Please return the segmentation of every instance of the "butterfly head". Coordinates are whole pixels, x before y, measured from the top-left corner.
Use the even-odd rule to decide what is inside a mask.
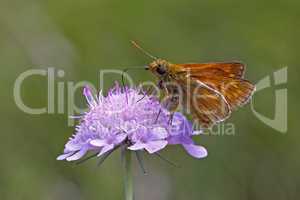
[[[161,77],[165,76],[168,72],[168,67],[169,63],[165,60],[161,59],[157,59],[155,60],[148,65],[146,69],[148,69],[154,74],[159,77]]]

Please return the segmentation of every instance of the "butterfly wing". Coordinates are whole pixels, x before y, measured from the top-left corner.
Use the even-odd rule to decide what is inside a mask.
[[[199,120],[204,127],[208,127],[217,122],[223,121],[230,116],[231,110],[235,109],[239,106],[244,105],[250,98],[256,87],[247,80],[242,79],[244,72],[244,65],[238,62],[230,62],[228,63],[216,63],[194,64],[182,64],[173,66],[173,70],[177,71],[174,76],[178,83],[187,88],[187,83],[190,83],[190,91],[186,90],[185,96],[191,96],[193,100],[187,100],[187,101],[191,107],[191,112],[195,118]],[[195,100],[194,96],[200,96],[201,98]]]
[[[235,110],[235,109],[244,105],[249,101],[252,95],[255,90],[255,86],[253,84],[246,80],[242,79],[238,79],[226,77],[218,76],[208,77],[199,75],[195,75],[197,76],[191,74],[190,78],[192,78],[204,83],[215,90],[216,90],[222,94],[225,98],[229,105],[231,110]]]
[[[215,62],[213,63],[193,63],[181,64],[173,65],[174,69],[176,69],[179,71],[189,72],[192,74],[197,75],[204,75],[202,76],[214,74],[221,76],[235,78],[243,78],[245,69],[245,65],[243,63],[239,62]]]
[[[192,114],[193,118],[200,121],[202,127],[207,128],[218,122],[222,121],[229,117],[231,112],[230,107],[228,103],[222,94],[214,89],[194,78],[190,78],[186,79],[181,79],[176,82],[181,85],[183,92],[183,97],[184,109],[186,113]]]

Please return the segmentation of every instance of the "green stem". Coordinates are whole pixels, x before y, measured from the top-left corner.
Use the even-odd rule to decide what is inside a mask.
[[[131,151],[126,149],[126,147],[125,146],[122,150],[123,170],[124,168],[124,180],[125,196],[125,200],[133,200],[133,181],[132,166]]]

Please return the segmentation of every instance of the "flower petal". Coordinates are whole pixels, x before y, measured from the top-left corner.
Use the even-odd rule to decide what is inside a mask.
[[[68,152],[70,153],[63,154],[57,157],[56,159],[59,160],[64,160],[69,157],[73,154],[75,153],[73,152]]]
[[[127,134],[118,134],[115,139],[114,142],[114,144],[119,144],[125,140],[127,136]]]
[[[98,157],[106,153],[114,148],[114,144],[111,144],[104,146],[98,155],[97,154]]]
[[[168,139],[168,143],[171,144],[193,144],[193,141],[191,137],[187,137],[180,135],[176,135],[174,136],[170,136]]]
[[[68,161],[72,161],[77,160],[83,157],[86,153],[88,149],[89,148],[82,148],[81,150],[77,152],[73,155],[65,159]]]
[[[196,131],[192,131],[192,135],[197,135],[204,134],[204,131],[202,130],[194,130]]]
[[[82,145],[72,141],[70,141],[65,145],[65,149],[68,151],[77,151],[81,149],[82,147]]]
[[[154,128],[151,132],[151,136],[150,136],[152,140],[157,140],[164,139],[168,137],[168,132],[165,128],[161,127],[158,127]]]
[[[133,145],[128,147],[128,149],[135,151],[136,150],[140,150],[145,148],[145,143],[138,142],[134,144]]]
[[[90,143],[92,145],[96,147],[102,147],[108,144],[107,143],[105,140],[97,139],[93,139],[95,140],[91,140]]]
[[[208,154],[206,149],[202,146],[200,146],[192,144],[183,144],[183,146],[188,153],[192,156],[196,158],[203,158],[207,156]]]
[[[91,107],[93,107],[97,106],[97,103],[94,97],[90,88],[91,87],[85,86],[83,90],[83,94],[85,97],[88,103]]]
[[[164,140],[160,140],[158,141],[151,141],[146,143],[145,145],[145,149],[151,154],[156,152],[164,148],[168,143],[168,142]]]
[[[182,137],[180,135],[176,135],[174,136],[170,136],[168,139],[168,143],[171,144],[175,145],[176,144],[181,144],[182,143],[181,140]]]

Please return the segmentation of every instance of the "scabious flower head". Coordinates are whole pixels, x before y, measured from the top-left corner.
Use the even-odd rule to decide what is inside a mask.
[[[107,96],[103,96],[100,92],[96,97],[88,87],[84,88],[83,93],[88,103],[89,109],[82,116],[74,134],[65,145],[64,153],[56,158],[59,160],[73,161],[82,158],[89,150],[98,153],[98,157],[112,151],[120,146],[125,145],[130,150],[134,151],[141,150],[145,150],[151,154],[159,151],[169,144],[181,144],[190,155],[197,158],[202,158],[207,156],[207,152],[205,148],[194,144],[192,136],[196,134],[192,129],[191,123],[180,113],[175,112],[170,124],[171,113],[162,106],[156,97],[143,94],[139,88],[120,88],[117,83],[109,92]]]

